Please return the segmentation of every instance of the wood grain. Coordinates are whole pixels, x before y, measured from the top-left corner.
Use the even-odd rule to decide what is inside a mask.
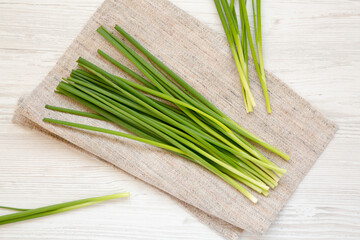
[[[56,2],[52,0],[40,1],[0,1],[0,61],[1,65],[0,122],[0,198],[1,204],[23,207],[30,207],[89,196],[91,192],[98,194],[131,189],[134,197],[129,201],[115,202],[80,210],[71,214],[64,214],[35,221],[10,225],[0,230],[0,239],[212,239],[220,239],[217,235],[205,227],[164,195],[124,173],[120,173],[111,166],[82,154],[40,134],[11,124],[10,119],[18,97],[32,89],[47,73],[67,46],[78,33],[87,19],[101,2],[97,0]],[[336,137],[305,179],[271,228],[262,238],[267,239],[358,239],[360,235],[360,179],[359,175],[360,113],[360,84],[358,80],[360,65],[360,5],[358,1],[263,1],[264,17],[264,53],[267,69],[271,71],[340,126]],[[211,1],[197,1],[173,0],[175,4],[215,29],[222,31]],[[256,239],[260,237],[244,233],[243,239]],[[116,188],[124,185],[124,189]]]

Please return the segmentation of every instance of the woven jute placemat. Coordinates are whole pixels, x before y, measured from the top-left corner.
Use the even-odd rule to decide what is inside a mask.
[[[276,77],[270,73],[266,73],[272,109],[272,115],[266,114],[262,93],[256,73],[251,64],[249,74],[252,91],[257,102],[257,106],[253,114],[245,114],[237,71],[224,36],[216,32],[165,0],[122,0],[114,1],[106,0],[98,9],[43,81],[32,92],[20,102],[14,116],[14,122],[28,125],[64,140],[114,165],[171,195],[203,221],[226,237],[236,239],[243,229],[258,233],[266,231],[286,202],[335,134],[337,127]],[[97,64],[106,70],[129,79],[124,73],[107,63],[96,52],[99,47],[132,69],[136,70],[131,64],[95,31],[101,25],[112,31],[115,24],[120,25],[162,61],[177,73],[221,110],[242,126],[292,157],[289,163],[262,148],[263,153],[278,165],[287,169],[287,173],[281,180],[279,185],[267,198],[257,194],[258,204],[253,204],[240,193],[209,172],[187,160],[165,151],[148,145],[121,138],[58,126],[42,122],[43,117],[48,117],[114,129],[119,129],[110,123],[49,111],[44,108],[45,104],[85,110],[79,105],[60,95],[53,93],[61,77],[67,77],[75,66],[77,58],[81,56]]]

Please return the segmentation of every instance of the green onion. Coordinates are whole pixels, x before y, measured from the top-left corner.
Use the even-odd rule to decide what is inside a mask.
[[[100,115],[86,112],[75,110],[68,109],[54,106],[49,105],[45,105],[45,108],[51,110],[62,112],[70,113],[70,114],[82,116],[97,119],[102,120],[106,120],[105,118]]]
[[[226,0],[214,0],[217,10],[225,32],[236,66],[237,67],[240,79],[242,90],[245,106],[247,112],[252,112],[253,107],[255,106],[255,102],[249,87],[249,83],[247,73],[247,67],[246,62],[244,57],[244,53],[239,34],[238,27],[235,10],[233,7],[233,1],[231,8],[228,4]]]
[[[127,193],[120,193],[109,195],[98,197],[90,198],[79,200],[58,204],[48,206],[34,209],[25,209],[9,207],[0,206],[0,208],[8,209],[17,211],[21,212],[0,216],[0,225],[2,225],[17,222],[35,218],[51,215],[83,207],[88,206],[108,200],[118,198],[129,197],[130,194],[126,192]]]
[[[230,7],[227,0],[214,0],[222,24],[227,38],[239,73],[242,86],[242,91],[247,112],[251,112],[255,104],[251,95],[250,90],[247,91],[249,83],[248,74],[248,65],[247,46],[249,45],[251,54],[252,56],[257,74],[260,81],[264,96],[267,112],[271,114],[271,109],[266,82],[265,75],[262,46],[261,23],[261,0],[256,0],[252,0],[252,4],[254,24],[255,40],[256,43],[254,47],[246,6],[246,0],[239,0],[240,23],[237,22],[237,17],[234,5],[234,0],[231,0]],[[241,38],[240,36],[239,25],[241,28]],[[258,56],[255,54],[257,50]]]
[[[0,206],[0,208],[5,209],[17,211],[25,211],[30,209],[28,209],[16,208],[12,207]]]
[[[254,203],[258,201],[251,191],[268,196],[270,188],[275,188],[280,178],[287,170],[278,167],[257,150],[247,139],[257,143],[287,160],[288,156],[239,126],[188,84],[178,75],[147,50],[123,29],[116,24],[115,29],[131,43],[139,51],[148,59],[145,59],[121,40],[103,27],[99,27],[97,31],[131,62],[145,77],[141,76],[120,63],[102,50],[98,50],[99,54],[139,83],[133,82],[107,72],[93,63],[80,57],[77,62],[82,69],[72,70],[70,77],[64,78],[58,85],[55,92],[70,98],[86,107],[94,113],[46,105],[46,109],[111,122],[121,127],[128,133],[77,123],[48,118],[43,118],[44,122],[75,128],[119,136],[161,148],[183,157],[203,167],[229,184]]]

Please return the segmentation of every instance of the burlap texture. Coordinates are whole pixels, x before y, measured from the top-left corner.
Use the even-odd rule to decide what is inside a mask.
[[[273,113],[270,115],[266,114],[261,90],[255,70],[250,66],[250,78],[251,88],[258,105],[253,114],[245,114],[237,71],[225,38],[165,0],[127,0],[111,1],[107,0],[101,5],[47,76],[35,90],[20,103],[15,113],[15,122],[29,124],[65,140],[90,153],[95,155],[173,196],[181,201],[203,221],[208,224],[228,238],[235,239],[241,232],[241,228],[251,232],[262,233],[268,228],[288,199],[335,134],[337,127],[272,74],[266,73]],[[96,50],[100,48],[134,70],[132,65],[95,31],[98,26],[103,25],[112,31],[115,24],[119,24],[155,55],[219,108],[239,124],[291,156],[291,160],[286,162],[262,148],[262,152],[280,166],[288,170],[277,188],[266,198],[254,193],[259,200],[258,204],[253,204],[241,194],[218,178],[200,167],[180,157],[152,146],[121,138],[58,126],[42,122],[43,117],[48,117],[114,129],[119,129],[110,123],[55,112],[44,109],[45,104],[72,108],[83,109],[82,107],[64,97],[53,92],[61,77],[68,76],[71,70],[76,67],[76,59],[81,56],[118,75],[128,77],[122,72],[111,66],[97,55]]]

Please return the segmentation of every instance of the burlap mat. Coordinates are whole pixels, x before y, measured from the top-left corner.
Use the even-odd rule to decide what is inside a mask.
[[[266,231],[274,219],[313,164],[333,137],[337,129],[335,125],[273,75],[267,72],[267,78],[273,113],[266,115],[262,93],[253,66],[250,66],[250,80],[253,93],[258,105],[253,114],[245,114],[237,71],[225,38],[165,0],[127,0],[111,1],[107,0],[98,9],[47,76],[35,90],[20,103],[15,113],[14,121],[32,126],[63,139],[72,144],[112,164],[175,197],[203,221],[228,238],[236,239],[243,229],[258,233]],[[119,24],[147,48],[181,76],[190,84],[233,119],[241,125],[291,156],[291,160],[287,163],[265,150],[261,151],[279,165],[288,170],[277,188],[266,198],[255,193],[259,200],[258,204],[253,204],[233,188],[202,168],[182,158],[155,147],[122,138],[87,132],[41,122],[43,117],[49,117],[114,129],[118,128],[109,123],[58,113],[44,109],[45,104],[82,109],[79,105],[53,92],[61,77],[68,76],[71,70],[76,67],[76,59],[80,56],[94,62],[109,71],[128,78],[124,73],[111,66],[97,55],[96,50],[100,48],[122,62],[134,69],[131,64],[95,31],[100,24],[113,31],[114,24]]]

